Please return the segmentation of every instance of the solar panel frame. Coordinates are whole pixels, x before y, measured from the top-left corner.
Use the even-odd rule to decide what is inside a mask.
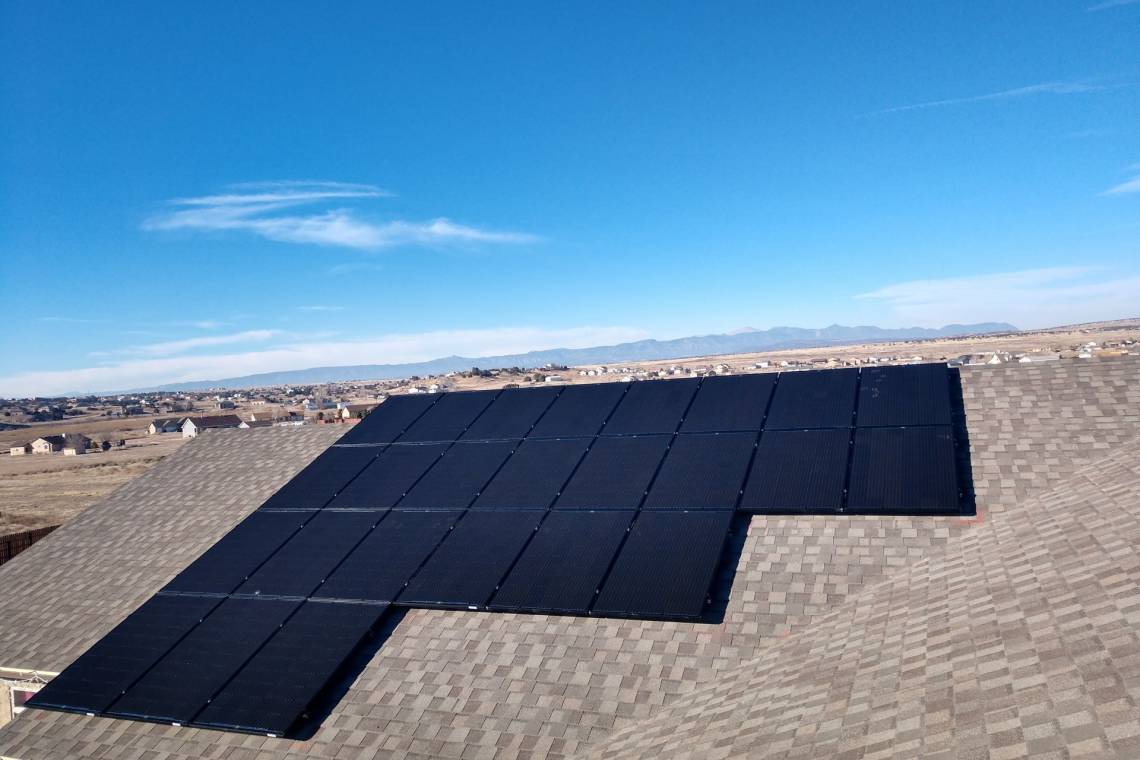
[[[832,514],[841,512],[844,505],[851,433],[846,427],[814,430],[767,430],[762,433],[739,506],[739,511],[757,514]]]
[[[439,545],[462,515],[462,511],[408,511],[392,510],[329,576],[325,582],[312,594],[312,598],[390,602],[396,598],[416,571]]]
[[[336,444],[385,444],[394,441],[424,413],[441,398],[441,394],[410,394],[389,397],[353,426],[347,433],[338,440]]]
[[[323,511],[311,520],[245,581],[234,593],[240,594],[265,596],[308,597],[369,532],[377,522],[378,515],[368,512],[337,512]]]
[[[325,691],[348,659],[373,633],[388,609],[386,605],[334,604],[309,601],[303,604],[233,677],[193,720],[193,724],[199,726],[284,736],[294,727],[321,693]]]
[[[776,385],[765,423],[765,430],[784,429],[815,429],[851,426],[856,400],[856,390],[859,378],[859,370],[851,368],[809,371],[781,372]]]
[[[633,383],[602,428],[601,435],[607,436],[673,433],[678,429],[701,380],[697,378],[644,381]]]
[[[445,393],[396,440],[402,443],[450,442],[458,439],[468,427],[472,425],[502,391],[496,390],[488,391],[466,391]]]
[[[238,599],[230,598],[224,601],[182,639],[105,711],[108,715],[146,721],[181,724],[189,723],[270,637],[301,603],[294,601]]]
[[[417,482],[439,461],[450,444],[432,444],[390,445],[331,501],[325,509],[388,509],[396,505]]]
[[[94,714],[102,713],[129,687],[141,677],[204,618],[221,603],[222,599],[197,596],[155,595],[145,602],[32,697],[27,704],[35,708]]]
[[[643,511],[637,514],[629,533],[602,585],[591,611],[593,615],[644,619],[697,620],[702,615],[731,525],[733,511]]]
[[[209,548],[162,589],[185,593],[231,593],[252,573],[278,550],[309,520],[319,512],[283,512],[255,511]]]
[[[518,441],[480,441],[476,442],[457,442],[449,448],[427,474],[416,483],[398,504],[401,509],[465,509],[472,503],[512,454]]]
[[[597,590],[620,545],[636,512],[629,511],[581,511],[549,512],[488,605],[490,610],[587,615]]]
[[[516,388],[503,390],[480,416],[461,436],[462,440],[520,439],[527,435],[539,419],[555,400],[561,391],[557,386],[529,389]]]
[[[570,438],[566,439],[526,439],[482,491],[471,509],[539,509],[549,507],[561,491],[581,461],[592,439]]]
[[[668,434],[624,437],[598,437],[554,504],[553,509],[636,509],[643,499],[672,440]]]
[[[846,512],[859,514],[958,515],[962,511],[953,432],[951,426],[920,426],[893,428],[858,428],[855,433]]]
[[[545,511],[480,511],[468,510],[395,601],[399,606],[470,609],[480,609],[484,607],[542,520]]]
[[[861,370],[857,422],[859,427],[882,426],[949,425],[952,421],[949,369],[945,364],[894,365],[866,367]]]
[[[590,437],[597,434],[629,388],[626,383],[594,383],[566,387],[533,428],[527,437],[536,438]]]
[[[777,373],[764,373],[707,377],[702,382],[680,428],[681,433],[732,432],[757,431],[762,429],[764,420],[777,380]]]
[[[730,433],[694,434],[680,434],[676,436],[642,505],[642,509],[735,509],[754,453],[757,434],[749,432]]]
[[[323,452],[284,486],[263,503],[260,509],[320,509],[331,500],[378,455],[379,449],[372,447],[343,447],[333,446]]]

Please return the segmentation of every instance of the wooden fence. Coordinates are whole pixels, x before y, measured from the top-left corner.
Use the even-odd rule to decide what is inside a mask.
[[[7,562],[42,538],[54,531],[59,526],[49,526],[43,528],[35,529],[8,535],[0,536],[0,566]]]

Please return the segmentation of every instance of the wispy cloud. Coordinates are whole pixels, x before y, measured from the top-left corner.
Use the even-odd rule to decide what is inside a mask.
[[[1126,171],[1138,173],[1130,179],[1111,187],[1101,194],[1107,196],[1140,192],[1140,162],[1127,167]]]
[[[103,319],[71,317],[55,316],[41,316],[36,318],[38,321],[48,323],[75,324],[91,324],[105,322],[109,320]]]
[[[579,348],[637,340],[648,337],[648,332],[639,328],[619,326],[581,326],[566,328],[512,327],[466,330],[444,330],[413,334],[389,334],[366,338],[334,341],[314,338],[266,347],[261,350],[213,355],[149,356],[130,357],[100,366],[61,370],[31,371],[0,377],[0,396],[13,397],[59,394],[73,391],[122,389],[320,366],[418,362],[455,354],[475,357],[516,353],[551,348]]]
[[[470,244],[516,244],[537,242],[541,239],[529,233],[485,229],[457,223],[442,217],[425,221],[390,220],[377,221],[361,218],[353,208],[316,208],[334,202],[390,197],[391,193],[374,186],[331,182],[270,182],[232,186],[226,193],[170,200],[171,209],[147,219],[142,226],[148,230],[179,230],[197,232],[244,231],[273,241],[368,250],[375,250],[414,245],[431,247]]]
[[[857,300],[876,302],[887,308],[891,317],[907,324],[940,325],[957,322],[1008,321],[1020,327],[1037,327],[1136,316],[1140,302],[1140,277],[1120,274],[1097,267],[1074,266],[1045,268],[951,278],[919,280],[897,283],[855,296]]]
[[[1105,0],[1107,1],[1095,4],[1086,8],[1086,11],[1091,12],[1096,12],[1118,7],[1140,3],[1140,0]]]
[[[211,335],[132,346],[111,352],[152,356],[170,356],[184,353],[197,349],[238,344],[267,341],[282,335],[284,331],[272,329],[257,329],[222,335]]]
[[[1069,95],[1099,92],[1108,89],[1105,85],[1096,84],[1086,81],[1049,81],[995,92],[963,97],[935,100],[886,108],[870,112],[863,116],[873,116],[976,103],[1017,99],[1040,95]]]
[[[337,305],[309,305],[307,306],[300,306],[296,308],[301,311],[312,312],[332,312],[343,311],[346,307]]]

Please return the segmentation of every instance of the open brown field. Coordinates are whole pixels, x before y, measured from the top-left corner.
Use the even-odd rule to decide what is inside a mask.
[[[27,529],[62,524],[103,498],[112,491],[142,473],[187,441],[175,433],[130,441],[125,448],[79,456],[48,455],[0,456],[0,535],[19,532]]]

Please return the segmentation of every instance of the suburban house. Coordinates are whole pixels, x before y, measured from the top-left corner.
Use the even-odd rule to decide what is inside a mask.
[[[30,443],[32,454],[49,454],[60,451],[66,454],[81,454],[85,453],[91,442],[89,438],[79,433],[70,433],[62,435],[52,435],[41,437]]]
[[[266,419],[262,420],[251,419],[251,420],[241,422],[237,427],[244,429],[268,427],[272,427],[275,424],[273,420]]]
[[[148,435],[153,435],[157,434],[179,432],[181,428],[184,418],[155,419],[147,428]]]
[[[18,444],[10,447],[9,453],[13,456],[21,456],[32,452],[32,447],[30,443],[25,443],[23,444]]]
[[[362,419],[378,405],[377,403],[365,403],[361,404],[348,404],[343,406],[340,410],[340,415],[343,420],[357,420]]]
[[[242,427],[243,422],[239,416],[234,414],[197,417],[189,417],[184,420],[181,427],[182,434],[184,438],[196,437],[201,431],[214,428],[235,428]]]

